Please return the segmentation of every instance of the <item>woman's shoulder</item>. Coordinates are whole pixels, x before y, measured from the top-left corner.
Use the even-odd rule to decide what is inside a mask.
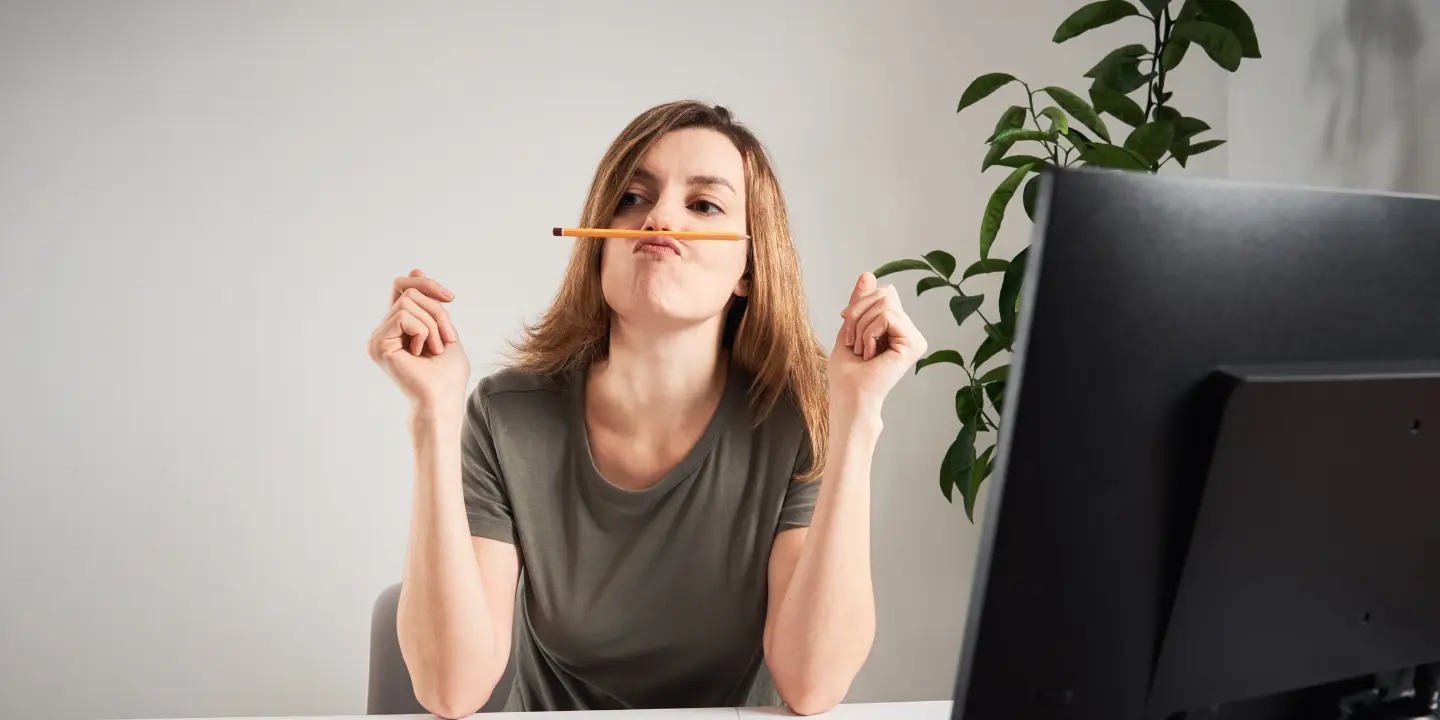
[[[573,373],[567,372],[544,374],[506,366],[497,369],[481,378],[470,395],[471,411],[480,410],[491,420],[507,417],[513,418],[519,415],[537,415],[553,418],[556,413],[563,411],[573,386]]]
[[[809,431],[804,413],[793,394],[787,391],[778,392],[769,403],[759,390],[754,374],[744,370],[736,369],[737,387],[744,390],[747,422],[754,432],[774,438],[784,438],[791,443],[803,442]]]
[[[570,383],[570,374],[566,372],[551,374],[543,374],[509,366],[503,366],[481,378],[475,389],[475,393],[490,397],[516,393],[563,393],[568,391]]]

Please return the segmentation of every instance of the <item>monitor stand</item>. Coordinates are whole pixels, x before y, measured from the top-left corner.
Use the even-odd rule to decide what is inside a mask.
[[[1425,720],[1440,719],[1440,663],[1409,668],[1399,672],[1376,676],[1375,688],[1348,696],[1341,701],[1339,720]]]

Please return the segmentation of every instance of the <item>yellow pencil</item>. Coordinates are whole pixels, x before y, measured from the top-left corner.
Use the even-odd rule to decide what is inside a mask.
[[[580,228],[554,228],[552,232],[553,236],[611,238],[631,238],[667,236],[677,240],[748,240],[749,236],[745,234],[713,231],[659,231]]]

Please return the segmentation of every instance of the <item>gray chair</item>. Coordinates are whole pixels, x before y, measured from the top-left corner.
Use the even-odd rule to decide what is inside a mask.
[[[375,603],[372,614],[367,707],[366,715],[428,714],[416,698],[410,676],[399,647],[397,631],[397,612],[401,585],[397,584],[382,590]],[[509,663],[492,695],[479,712],[498,712],[502,710],[513,679],[513,663]]]

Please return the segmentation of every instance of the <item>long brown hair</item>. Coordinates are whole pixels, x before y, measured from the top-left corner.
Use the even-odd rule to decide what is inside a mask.
[[[755,378],[748,395],[757,423],[764,420],[783,397],[797,404],[809,432],[811,463],[798,477],[807,480],[821,476],[828,446],[827,356],[811,328],[805,302],[799,261],[788,224],[788,214],[771,161],[759,140],[724,108],[696,101],[681,101],[658,105],[637,116],[614,140],[597,167],[581,217],[581,227],[609,227],[623,193],[647,150],[669,131],[701,127],[726,135],[744,158],[748,233],[752,237],[747,269],[750,280],[750,295],[733,299],[726,318],[723,345],[730,350],[731,360]],[[550,307],[536,322],[526,327],[521,341],[514,344],[513,366],[542,375],[586,366],[607,356],[611,313],[601,290],[600,262],[602,239],[578,238],[562,285]]]

